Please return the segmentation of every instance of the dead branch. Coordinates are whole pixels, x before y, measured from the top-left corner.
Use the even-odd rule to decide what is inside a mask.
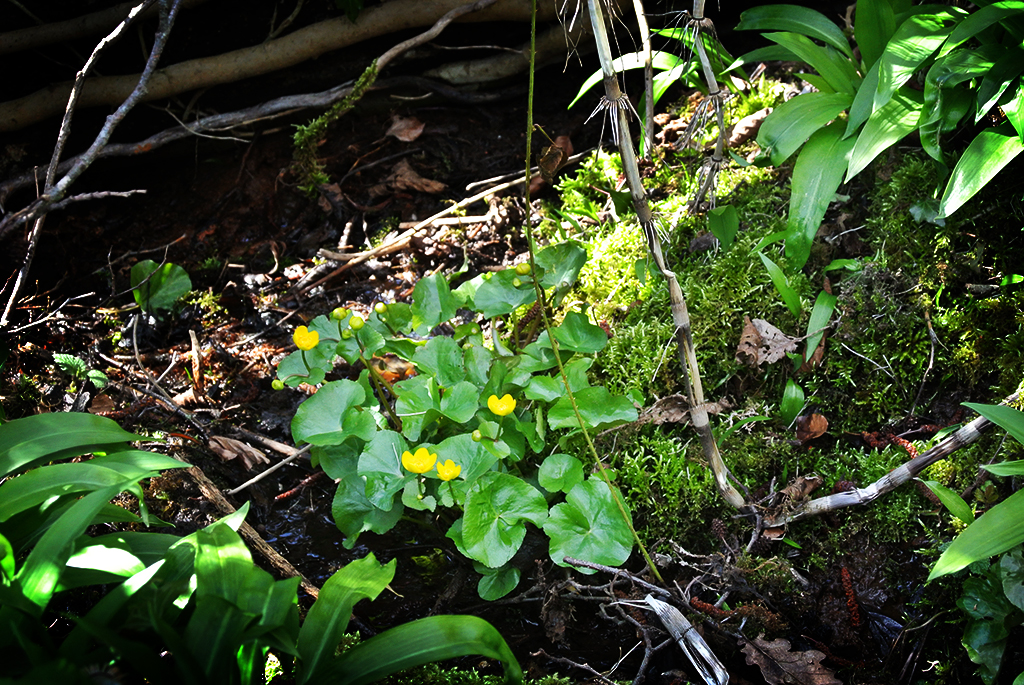
[[[921,455],[908,461],[868,486],[850,491],[842,492],[811,500],[797,509],[774,516],[765,522],[768,527],[780,526],[804,518],[840,508],[867,503],[915,478],[927,467],[959,449],[975,442],[995,424],[979,416]],[[1001,404],[1014,404],[1019,397],[1019,393],[1015,393],[1005,399]]]
[[[283,38],[215,56],[178,63],[157,71],[151,79],[145,100],[161,99],[188,91],[236,81],[289,67],[338,49],[372,38],[402,30],[434,24],[444,14],[465,4],[464,0],[396,0],[365,10],[355,25],[346,18],[330,19],[296,31]],[[51,86],[19,99],[0,103],[0,131],[13,131],[58,114],[70,94],[72,83]],[[78,107],[116,105],[127,98],[140,78],[138,74],[96,78],[87,83],[79,99]],[[494,6],[467,16],[463,21],[524,21],[530,19],[531,5],[530,0],[498,0]],[[539,19],[553,19],[555,14],[554,2],[545,2],[538,9]]]

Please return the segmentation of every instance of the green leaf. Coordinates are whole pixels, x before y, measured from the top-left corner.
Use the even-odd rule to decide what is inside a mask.
[[[912,91],[901,92],[893,95],[891,99],[871,115],[857,139],[850,156],[845,182],[848,182],[877,157],[880,153],[912,132],[918,127],[922,109],[922,99],[919,93]]]
[[[93,385],[96,389],[102,389],[108,385],[109,381],[108,377],[102,371],[91,369],[86,372],[86,377]]]
[[[719,240],[722,250],[729,250],[739,229],[739,222],[738,213],[733,205],[724,205],[708,211],[708,226],[711,233]]]
[[[1004,405],[991,405],[972,403],[963,403],[963,405],[975,411],[983,417],[1007,431],[1020,444],[1024,445],[1024,413],[1012,407]]]
[[[780,405],[780,418],[783,423],[788,426],[797,416],[803,408],[805,397],[802,387],[792,379],[788,379]]]
[[[393,385],[399,397],[395,406],[396,413],[402,420],[402,427],[405,437],[412,442],[418,442],[424,428],[440,416],[440,392],[435,380],[429,376],[415,376]]]
[[[466,423],[474,416],[479,407],[480,401],[480,388],[467,381],[458,382],[454,387],[444,389],[440,405],[440,413],[446,417],[457,423]]]
[[[362,599],[374,600],[394,577],[396,559],[386,565],[380,566],[371,552],[364,558],[351,562],[328,579],[321,589],[317,600],[309,611],[300,631],[297,643],[299,658],[299,670],[297,681],[299,685],[309,682],[328,682],[323,673],[336,667],[334,652],[347,627],[353,606]]]
[[[1005,166],[1024,150],[1024,144],[1011,126],[1004,124],[996,128],[984,130],[975,137],[966,150],[957,164],[940,202],[939,218],[946,218],[956,211],[992,179]]]
[[[77,379],[84,378],[87,370],[87,366],[83,360],[73,355],[57,353],[53,354],[54,361],[63,372]]]
[[[591,323],[585,315],[575,311],[566,314],[561,325],[553,330],[552,334],[562,347],[568,350],[581,353],[596,353],[605,347],[608,342],[608,335],[598,326]]]
[[[948,574],[953,573],[975,562],[1003,552],[1014,547],[1024,541],[1024,490],[1020,490],[993,507],[960,534],[942,554],[928,577],[928,582]]]
[[[1024,4],[1018,0],[1004,0],[979,9],[962,20],[950,33],[942,50],[949,51],[996,23],[1010,17],[1024,13]]]
[[[147,439],[123,430],[111,419],[84,413],[50,413],[35,415],[0,424],[0,477],[6,477],[23,468],[28,468],[40,461],[55,461],[98,451],[107,451],[129,442]]]
[[[1003,477],[1020,476],[1024,476],[1024,460],[1018,460],[1014,461],[997,464],[982,465],[982,468],[997,476]]]
[[[561,491],[567,493],[584,480],[583,464],[576,458],[566,454],[553,454],[545,458],[539,469],[538,480],[541,486],[549,492],[553,493]]]
[[[757,7],[744,11],[735,30],[757,30],[762,31],[779,30],[802,34],[822,41],[852,58],[853,54],[847,39],[838,26],[818,11],[802,6],[781,4]],[[861,16],[858,10],[858,26],[861,20]]]
[[[551,558],[558,566],[567,566],[563,559],[568,556],[595,563],[618,566],[628,559],[632,549],[633,538],[629,523],[624,519],[607,484],[597,476],[592,476],[589,480],[579,483],[568,492],[565,502],[552,507],[550,517],[544,525],[544,531],[551,538],[550,551]],[[580,572],[593,574],[593,570],[579,568]]]
[[[514,589],[518,584],[521,573],[519,569],[513,566],[507,565],[495,571],[490,569],[482,575],[478,583],[478,595],[486,601],[493,601],[502,598]]]
[[[588,428],[601,430],[623,423],[635,422],[638,417],[636,409],[628,398],[611,395],[604,386],[583,388],[574,394],[580,415]],[[549,410],[548,417],[549,427],[553,429],[566,428],[578,428],[579,424],[571,403],[568,397],[562,397]]]
[[[948,25],[954,17],[947,11],[943,10],[934,14],[915,14],[906,19],[896,30],[879,60],[878,85],[873,98],[873,111],[878,111],[890,100],[895,92],[908,81],[927,59],[942,45],[950,31]]]
[[[334,353],[332,349],[333,345],[328,343],[322,343],[311,350],[305,351],[297,350],[291,353],[278,364],[276,377],[292,388],[304,383],[315,386],[323,382],[327,372],[331,367],[331,363]]]
[[[492,568],[500,567],[510,560],[518,550],[526,534],[525,521],[530,521],[539,528],[547,517],[547,504],[543,496],[537,489],[515,476],[491,472],[483,476],[475,482],[467,493],[463,518],[462,537],[468,556]]]
[[[441,322],[447,321],[453,317],[459,305],[457,299],[452,295],[447,280],[440,274],[435,274],[419,280],[414,288],[411,323],[415,330],[424,336]]]
[[[545,288],[555,288],[568,287],[575,283],[587,258],[586,249],[579,243],[575,241],[568,241],[546,247],[537,254],[536,264],[544,270],[541,280],[541,285]]]
[[[510,649],[496,629],[484,620],[473,616],[432,616],[397,626],[357,645],[339,657],[326,672],[322,682],[344,683],[348,685],[367,685],[378,681],[390,674],[427,663],[469,655],[478,655],[502,661],[506,683],[522,684],[522,671]]]
[[[1003,590],[1007,599],[1019,609],[1024,610],[1024,549],[1019,547],[1001,556],[999,563]]]
[[[799,317],[801,310],[801,305],[799,295],[789,284],[788,279],[780,267],[764,254],[758,251],[758,255],[768,272],[771,279],[777,290],[794,317]]]
[[[823,291],[818,295],[808,323],[806,348],[804,358],[808,362],[816,350],[824,334],[838,299],[836,296]]]
[[[413,480],[413,475],[404,471],[401,465],[401,454],[409,448],[401,434],[388,430],[376,432],[373,438],[365,447],[358,461],[357,474],[365,480],[365,494],[370,503],[382,511],[390,511],[394,503],[394,496],[404,488],[407,483]]]
[[[833,199],[846,170],[849,156],[856,142],[852,139],[843,139],[843,123],[836,121],[813,134],[797,158],[791,182],[791,197],[787,225],[786,254],[789,259],[789,268],[794,271],[803,267],[809,257],[811,245],[829,204]],[[795,317],[799,315],[799,302],[793,303],[795,296],[788,298],[784,292],[783,297]],[[780,283],[773,277],[773,281],[778,289]]]
[[[489,274],[489,278],[483,280],[477,289],[474,299],[475,306],[484,316],[489,318],[510,313],[522,305],[531,303],[536,300],[536,293],[534,287],[528,283],[524,282],[518,287],[514,285],[514,280],[521,280],[512,268]]]
[[[143,311],[149,312],[164,309],[171,309],[178,298],[189,292],[193,287],[186,271],[178,265],[166,263],[161,266],[151,260],[143,260],[134,265],[130,273],[130,280],[135,301]]]
[[[852,101],[851,96],[845,93],[809,93],[792,98],[775,109],[763,122],[757,136],[757,142],[770,156],[773,165],[779,166],[807,141],[809,137],[838,116]],[[816,165],[829,161],[823,158],[815,160]]]
[[[974,514],[970,507],[957,493],[935,481],[929,481],[921,480],[922,483],[931,490],[945,507],[957,518],[965,524],[969,524],[973,523],[975,519]]]
[[[460,478],[468,482],[472,482],[489,471],[497,461],[497,457],[486,450],[481,443],[474,442],[470,434],[463,433],[446,439],[433,448],[441,461],[449,459],[461,467]]]
[[[439,385],[446,388],[450,388],[466,378],[466,371],[463,361],[463,351],[452,337],[442,335],[431,338],[426,345],[416,350],[413,360],[417,367],[423,372],[435,376]]]
[[[846,94],[849,98],[853,97],[860,82],[860,77],[853,63],[834,48],[828,45],[823,47],[814,43],[807,37],[795,33],[778,32],[762,34],[764,37],[792,51],[798,58],[816,70],[837,93]]]
[[[862,60],[867,67],[874,65],[883,52],[886,45],[895,31],[895,17],[892,5],[888,0],[857,0],[856,7],[856,19],[854,27],[854,36],[861,53]]]
[[[392,506],[390,510],[381,509],[373,505],[365,496],[365,482],[354,471],[339,482],[332,504],[332,516],[337,527],[346,537],[343,543],[344,549],[353,549],[360,534],[367,531],[382,534],[392,529],[401,518],[404,512],[404,506]]]
[[[361,406],[365,400],[364,389],[357,383],[346,379],[327,383],[314,395],[303,402],[297,410],[291,425],[292,435],[297,442],[306,442],[318,445],[336,445],[342,443],[352,435],[367,442],[376,434],[377,426],[373,412]]]

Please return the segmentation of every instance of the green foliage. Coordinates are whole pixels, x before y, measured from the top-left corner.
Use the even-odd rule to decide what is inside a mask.
[[[1022,70],[1020,24],[1024,6],[1016,2],[998,3],[969,14],[956,8],[937,6],[907,9],[892,0],[859,0],[854,34],[862,53],[858,62],[842,33],[819,12],[786,4],[745,11],[737,29],[783,30],[764,34],[778,46],[745,55],[743,61],[767,58],[796,59],[810,65],[819,75],[804,75],[820,92],[801,95],[776,109],[763,123],[757,139],[773,164],[780,164],[801,147],[795,170],[787,231],[772,238],[785,241],[791,269],[801,268],[810,255],[810,244],[829,202],[841,182],[850,180],[887,148],[918,130],[925,151],[941,165],[946,161],[940,147],[941,136],[984,117],[997,105],[1007,112],[1008,124],[978,133],[959,160],[931,218],[940,220],[956,211],[1024,149],[1024,126],[1021,122],[1024,92],[1019,76]],[[913,76],[922,74],[925,86],[923,94],[909,85]],[[845,126],[837,114],[848,112]],[[810,37],[827,43],[823,46],[810,41]]]
[[[61,370],[76,380],[81,381],[89,381],[96,389],[103,389],[109,381],[106,375],[101,371],[88,368],[85,361],[73,355],[58,353],[53,354],[54,361]]]
[[[962,642],[971,660],[980,666],[977,673],[986,685],[994,683],[999,674],[1010,630],[1024,623],[1024,557],[1021,546],[1003,554],[982,573],[970,576],[963,584],[963,595],[957,603],[968,617]],[[1016,677],[1014,683],[1020,682],[1024,673]]]
[[[291,425],[295,440],[313,444],[312,456],[331,477],[340,479],[333,507],[336,522],[352,548],[363,531],[382,533],[392,528],[405,512],[437,512],[440,521],[453,521],[446,532],[463,554],[482,565],[481,596],[494,599],[514,589],[519,571],[506,566],[519,549],[531,524],[549,536],[552,560],[563,566],[566,554],[613,566],[627,560],[632,546],[630,526],[607,483],[594,479],[570,482],[547,472],[567,469],[582,474],[582,464],[565,463],[565,455],[548,456],[556,461],[546,467],[540,456],[580,431],[580,419],[589,431],[637,420],[637,411],[628,399],[612,395],[603,387],[590,385],[587,375],[593,356],[607,345],[608,335],[579,311],[566,311],[561,324],[529,341],[514,334],[503,340],[496,335],[496,319],[534,303],[539,287],[548,307],[570,291],[586,261],[586,251],[575,241],[550,246],[536,254],[534,269],[509,269],[476,277],[453,291],[439,274],[419,280],[411,304],[395,303],[374,311],[366,321],[344,310],[312,320],[303,341],[316,332],[316,347],[292,353],[278,365],[278,381],[287,385],[322,382],[337,356],[366,367],[358,381],[329,381],[299,407]],[[418,374],[390,385],[377,371],[370,358],[388,352],[411,363]],[[459,309],[472,309],[491,319],[492,334],[486,345],[480,324],[452,322],[456,337],[429,336],[431,330],[453,318]],[[556,342],[574,400],[566,394],[551,338]],[[394,396],[394,407],[378,404],[377,396]],[[538,484],[535,475],[540,468],[547,474]]]
[[[159,265],[151,260],[143,260],[133,266],[130,279],[133,295],[136,302],[144,312],[151,313],[155,311],[171,309],[176,301],[191,290],[192,284],[187,272],[179,266],[171,263]]]
[[[435,616],[387,631],[336,658],[335,654],[356,601],[375,598],[393,578],[395,561],[382,568],[371,555],[345,566],[327,581],[300,628],[297,600],[298,577],[277,581],[257,566],[236,530],[248,507],[185,538],[162,534],[121,532],[91,538],[85,531],[89,525],[120,521],[154,524],[146,510],[139,481],[185,465],[167,456],[130,449],[126,442],[141,438],[121,430],[112,420],[85,414],[42,414],[0,425],[0,556],[0,652],[6,676],[30,682],[91,682],[85,667],[105,667],[153,683],[251,683],[267,671],[268,650],[295,657],[298,682],[371,683],[397,670],[462,655],[479,654],[502,661],[507,682],[521,683],[523,674],[507,645],[494,628],[480,618],[465,616]],[[45,613],[65,604],[70,590],[108,584],[108,593],[64,634],[53,633]],[[107,502],[124,490],[139,497],[140,517]],[[98,456],[75,463],[41,463],[67,460],[91,452]]]

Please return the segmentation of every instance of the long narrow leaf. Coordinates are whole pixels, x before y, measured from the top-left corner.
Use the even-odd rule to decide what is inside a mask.
[[[879,68],[878,86],[873,99],[873,111],[877,111],[886,104],[897,90],[906,83],[929,57],[936,52],[948,36],[953,16],[947,11],[911,16],[898,27],[878,62]]]
[[[876,63],[896,28],[894,11],[889,0],[857,0],[856,7],[856,20],[854,28],[855,39],[860,50],[863,63],[869,68]]]
[[[84,413],[60,413],[56,414],[40,414],[16,420],[0,425],[0,477],[4,477],[19,469],[27,467],[39,460],[54,461],[144,439],[143,437],[123,430],[111,419]]]
[[[917,128],[921,114],[922,97],[920,93],[913,91],[896,93],[887,103],[872,114],[858,137],[851,153],[845,182],[848,182],[869,164],[882,152],[912,132]]]
[[[943,48],[944,52],[951,50],[957,46],[973,37],[990,26],[1007,18],[1024,13],[1024,3],[1019,0],[1004,0],[979,9],[963,20],[950,34]]]
[[[975,516],[969,505],[955,492],[948,488],[934,481],[921,481],[939,500],[953,515],[965,524],[972,524],[975,520]]]
[[[981,467],[994,475],[1003,477],[1018,476],[1024,476],[1024,460],[1016,460],[1014,461],[997,464],[984,465]]]
[[[757,138],[758,145],[770,154],[773,165],[780,165],[802,145],[814,133],[831,121],[851,103],[852,99],[847,93],[810,93],[798,96],[776,108],[762,123]]]
[[[830,84],[835,91],[848,93],[852,97],[860,80],[854,64],[831,46],[819,46],[803,35],[785,32],[764,33],[764,37],[792,51],[798,58],[811,66]]]
[[[1024,412],[1005,405],[991,405],[972,403],[964,403],[965,406],[975,411],[988,420],[1004,429],[1019,443],[1024,445]]]
[[[974,562],[985,559],[1008,550],[1024,541],[1024,490],[1020,490],[993,507],[960,534],[943,553],[927,578],[927,582],[962,569]]]
[[[786,254],[790,261],[789,268],[795,270],[802,268],[809,256],[811,243],[819,228],[826,210],[842,180],[855,139],[843,139],[843,122],[836,121],[815,133],[801,151],[794,168],[791,184],[791,198],[787,225]]]
[[[828,325],[838,299],[835,295],[823,291],[817,296],[808,324],[805,357],[805,361],[809,361],[817,348],[825,332],[824,328]]]
[[[757,252],[758,255],[768,272],[771,279],[777,290],[794,317],[799,317],[801,306],[799,295],[789,284],[788,279],[782,269],[773,261],[761,252]]]
[[[735,30],[753,30],[764,31],[777,30],[793,32],[823,41],[852,58],[853,53],[846,37],[837,25],[820,12],[806,7],[791,5],[770,5],[757,7],[744,11]],[[859,4],[858,4],[858,25],[860,21]]]
[[[497,630],[485,620],[472,616],[433,616],[397,626],[358,645],[336,659],[321,682],[349,685],[366,685],[377,681],[392,673],[424,664],[462,656],[479,655],[502,661],[506,683],[522,683],[522,671],[510,648]]]
[[[1008,123],[997,128],[981,131],[970,144],[957,164],[942,197],[937,218],[946,218],[956,211],[992,179],[1005,166],[1024,150],[1024,145],[1014,129]]]

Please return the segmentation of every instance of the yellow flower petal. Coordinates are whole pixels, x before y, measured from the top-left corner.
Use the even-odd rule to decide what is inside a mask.
[[[304,351],[310,350],[316,347],[319,341],[319,335],[317,331],[311,331],[305,326],[300,326],[295,329],[293,336],[293,340],[297,348]]]
[[[488,407],[491,412],[502,417],[506,416],[514,411],[516,406],[516,402],[508,393],[499,399],[493,394],[488,399]]]
[[[413,473],[420,474],[426,473],[433,468],[437,458],[437,454],[432,454],[425,448],[420,447],[414,454],[408,451],[404,451],[401,458],[402,466],[407,470]]]
[[[456,464],[451,459],[447,459],[444,463],[437,463],[437,469],[439,478],[443,481],[450,481],[457,477],[461,471],[461,466]]]

